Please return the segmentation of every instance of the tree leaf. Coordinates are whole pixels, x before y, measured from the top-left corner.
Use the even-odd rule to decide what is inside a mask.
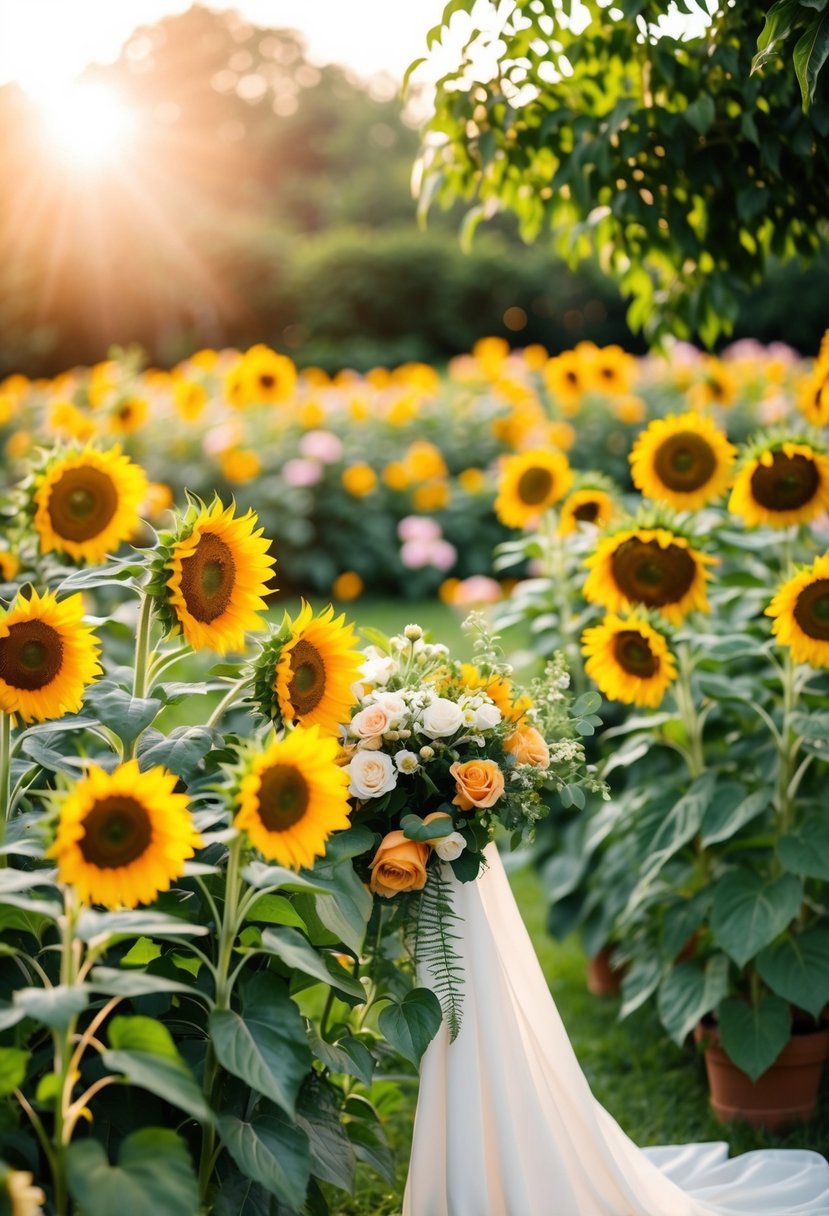
[[[816,94],[818,76],[829,55],[829,14],[819,15],[809,24],[794,48],[793,57],[796,74],[801,87],[804,111],[808,109]]]
[[[198,1187],[187,1147],[175,1131],[159,1128],[144,1128],[128,1136],[121,1145],[117,1165],[110,1165],[103,1146],[92,1138],[74,1141],[67,1150],[67,1175],[70,1194],[85,1216],[145,1216],[152,1211],[169,1216],[193,1216],[199,1209]]]
[[[789,1008],[786,1002],[776,995],[765,995],[756,1006],[744,1001],[732,998],[723,1001],[718,1010],[719,1031],[722,1047],[733,1063],[755,1081],[772,1065],[788,1041],[791,1029]]]

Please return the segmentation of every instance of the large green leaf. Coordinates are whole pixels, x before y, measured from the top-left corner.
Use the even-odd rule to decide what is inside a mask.
[[[277,894],[263,894],[247,912],[246,919],[259,923],[287,925],[293,926],[304,931],[306,927],[304,920],[292,901],[285,896]]]
[[[764,64],[777,50],[777,44],[788,37],[801,10],[799,0],[776,0],[766,13],[765,22],[757,41],[757,53],[754,57],[751,67],[752,73],[761,68]]]
[[[291,969],[295,969],[325,983],[360,1002],[365,1002],[365,988],[331,955],[319,953],[300,932],[284,926],[276,928],[267,928],[262,935],[262,946]]]
[[[793,53],[794,66],[801,88],[804,108],[808,109],[816,94],[818,77],[829,55],[829,14],[824,13],[813,18],[796,44]]]
[[[621,991],[623,1002],[619,1016],[624,1019],[643,1005],[658,987],[662,971],[662,964],[657,954],[653,954],[638,959],[626,972],[621,982]]]
[[[658,990],[658,1010],[661,1021],[672,1038],[681,1045],[694,1026],[708,1013],[715,1009],[724,998],[728,990],[728,959],[723,955],[714,955],[704,966],[692,961],[677,964],[663,979]]]
[[[95,967],[90,974],[88,983],[90,989],[109,995],[118,995],[132,998],[170,992],[190,995],[207,999],[197,988],[164,975],[150,972],[136,967],[128,968]]]
[[[688,790],[675,804],[655,834],[650,846],[649,855],[642,863],[648,878],[652,878],[672,856],[698,833],[702,824],[704,815],[712,801],[716,786],[716,774],[707,772],[697,779]]]
[[[148,1052],[111,1050],[103,1053],[102,1062],[110,1072],[122,1074],[128,1082],[150,1092],[185,1111],[201,1123],[212,1122],[212,1115],[201,1089],[187,1066],[181,1058],[177,1060],[156,1056]]]
[[[316,911],[324,926],[337,935],[338,939],[356,954],[361,950],[367,925],[373,908],[373,898],[367,888],[358,877],[350,860],[333,865],[319,864],[309,876],[328,892],[327,897],[318,896],[316,900]]]
[[[795,831],[783,837],[778,843],[778,855],[782,864],[787,870],[800,875],[829,881],[829,822],[822,812],[806,816]]]
[[[0,1097],[6,1096],[10,1094],[21,1085],[25,1077],[30,1053],[22,1049],[14,1047],[0,1047]]]
[[[442,1018],[441,1006],[436,996],[429,988],[414,988],[399,1002],[392,1002],[383,1009],[378,1019],[379,1029],[391,1046],[412,1063],[417,1065],[428,1045],[439,1029]]]
[[[169,938],[204,935],[209,931],[207,927],[183,919],[150,909],[139,909],[116,912],[100,912],[86,908],[81,912],[76,925],[77,936],[83,941],[104,940],[108,937],[138,937],[143,936]]]
[[[769,806],[770,800],[768,791],[761,790],[746,796],[742,787],[730,783],[725,787],[718,788],[716,798],[705,813],[702,824],[702,846],[706,848],[713,844],[728,840]]]
[[[782,933],[800,909],[803,893],[801,880],[792,874],[785,874],[774,880],[765,879],[760,875],[743,867],[727,873],[716,886],[712,911],[712,929],[717,942],[741,968],[762,949]]]
[[[721,1002],[718,1013],[720,1037],[723,1048],[734,1064],[755,1081],[772,1065],[788,1041],[790,1034],[790,1016],[788,1004],[777,995],[765,995],[756,1006],[744,1001],[732,998]]]
[[[395,1185],[396,1177],[394,1155],[383,1137],[382,1128],[379,1124],[372,1125],[362,1120],[351,1119],[346,1125],[346,1132],[352,1144],[356,1158],[370,1167],[391,1186]]]
[[[212,732],[204,726],[176,727],[168,737],[157,731],[146,731],[138,748],[138,758],[143,770],[158,765],[162,765],[185,781],[192,781],[198,772],[200,763],[212,746],[213,738]]]
[[[307,1135],[276,1111],[245,1122],[231,1115],[221,1116],[218,1124],[222,1142],[245,1177],[253,1180],[295,1210],[302,1208],[310,1174],[311,1156]]]
[[[162,706],[162,702],[154,698],[134,698],[128,692],[109,681],[102,681],[90,688],[86,695],[86,706],[93,711],[97,719],[103,723],[120,738],[124,746],[128,750],[141,733],[153,722]]]
[[[817,1017],[829,1000],[829,929],[818,927],[793,935],[787,935],[763,950],[757,957],[756,964],[761,978],[778,996]]]
[[[356,1163],[354,1151],[342,1125],[341,1116],[330,1086],[318,1078],[311,1078],[303,1088],[297,1112],[297,1125],[307,1134],[311,1155],[311,1171],[319,1179],[347,1192],[352,1192]]]
[[[73,1018],[82,1012],[89,1003],[88,989],[83,985],[59,985],[48,989],[31,987],[17,989],[13,996],[13,1004],[27,1016],[53,1029],[62,1030],[66,1029]]]
[[[144,1128],[128,1136],[121,1145],[117,1165],[111,1165],[101,1144],[92,1138],[74,1141],[67,1150],[67,1177],[70,1194],[84,1216],[147,1216],[148,1212],[162,1213],[166,1216],[192,1216],[199,1211],[198,1186],[186,1145],[174,1131],[160,1128]]]
[[[357,1077],[368,1087],[371,1083],[374,1066],[374,1059],[369,1050],[361,1040],[353,1036],[347,1035],[333,1043],[328,1043],[313,1032],[309,1034],[309,1044],[314,1055],[331,1071]]]
[[[214,1049],[221,1066],[290,1113],[294,1113],[298,1092],[311,1064],[311,1054],[307,1044],[303,1021],[283,982],[267,971],[250,978],[243,987],[242,1014],[229,1010],[215,1010],[210,1013],[209,1026]]]

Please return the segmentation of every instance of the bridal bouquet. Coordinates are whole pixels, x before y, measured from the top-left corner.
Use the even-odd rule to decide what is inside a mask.
[[[453,1038],[459,1029],[462,970],[452,948],[457,917],[452,907],[449,871],[461,882],[474,881],[486,864],[484,849],[501,828],[511,835],[512,846],[532,837],[536,823],[547,813],[554,798],[561,797],[567,805],[584,804],[583,788],[602,789],[577,735],[591,734],[600,721],[595,713],[601,698],[590,692],[574,702],[562,656],[556,656],[526,691],[516,687],[483,617],[474,614],[465,625],[474,636],[473,663],[454,661],[445,645],[427,641],[419,625],[408,625],[402,635],[389,638],[370,630],[350,721],[345,728],[342,756],[353,806],[350,823],[370,829],[374,844],[353,863],[376,897],[404,903],[404,926],[416,963],[427,966]]]

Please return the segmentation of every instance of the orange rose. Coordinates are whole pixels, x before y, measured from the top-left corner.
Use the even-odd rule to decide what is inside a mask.
[[[381,842],[371,864],[370,888],[373,893],[388,898],[403,892],[422,889],[427,882],[426,863],[430,852],[429,845],[406,838],[402,831],[396,830],[387,834]]]
[[[517,764],[530,765],[540,768],[548,767],[550,760],[549,748],[545,740],[538,730],[530,726],[521,726],[506,739],[504,745],[506,751],[513,755]]]
[[[504,791],[504,776],[497,764],[491,760],[471,760],[464,763],[456,762],[451,765],[449,770],[456,780],[457,795],[453,800],[453,804],[459,806],[461,810],[468,811],[474,808],[487,808],[493,806]]]

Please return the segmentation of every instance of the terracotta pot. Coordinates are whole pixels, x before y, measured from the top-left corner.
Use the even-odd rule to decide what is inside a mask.
[[[588,989],[593,995],[608,996],[618,996],[621,988],[621,981],[625,968],[617,969],[613,966],[613,945],[607,945],[600,950],[598,954],[587,960],[586,968],[586,980]]]
[[[703,1045],[710,1095],[710,1104],[717,1118],[724,1122],[745,1118],[752,1126],[777,1131],[811,1117],[815,1110],[819,1083],[823,1064],[829,1054],[829,1026],[808,1033],[794,1034],[772,1066],[755,1082],[733,1064],[720,1045],[718,1031],[716,1025],[698,1024],[694,1033],[695,1041]]]

